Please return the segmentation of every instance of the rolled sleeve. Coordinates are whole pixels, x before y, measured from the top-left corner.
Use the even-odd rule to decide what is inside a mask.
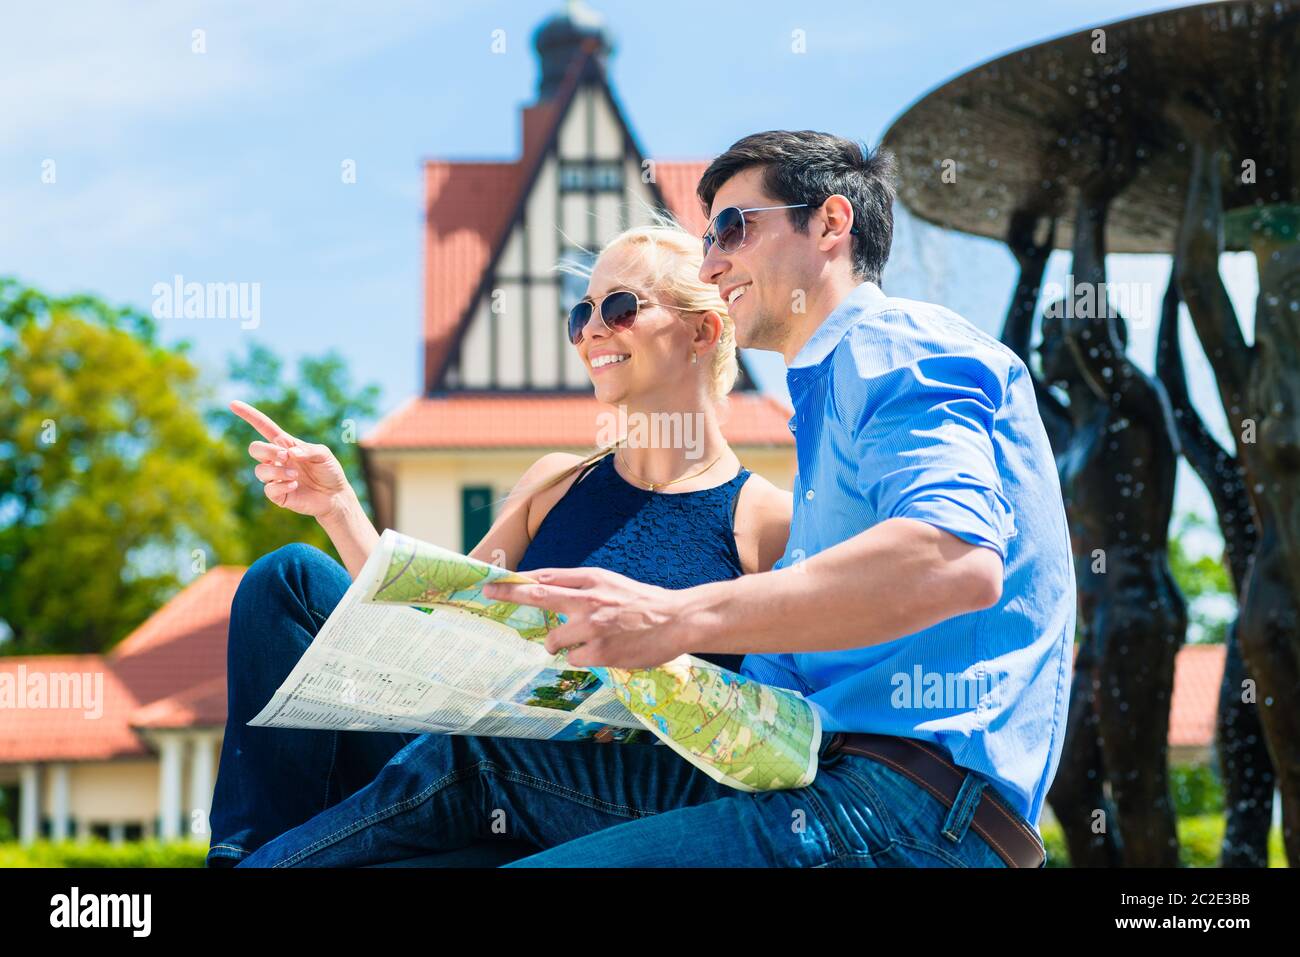
[[[1008,541],[1015,535],[1014,514],[1004,492],[995,454],[994,421],[1004,390],[995,370],[975,356],[945,355],[919,359],[889,371],[874,385],[855,434],[859,488],[879,519],[906,518],[924,521],[967,542],[992,549],[1005,561]]]

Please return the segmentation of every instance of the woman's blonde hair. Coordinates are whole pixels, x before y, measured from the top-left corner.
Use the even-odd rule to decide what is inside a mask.
[[[627,228],[607,244],[595,261],[617,249],[631,247],[637,251],[639,261],[647,264],[649,289],[658,300],[690,313],[715,312],[721,320],[720,334],[714,346],[708,379],[710,397],[717,403],[725,399],[735,384],[739,371],[734,325],[717,285],[700,281],[699,273],[703,260],[701,241],[667,214],[653,210],[651,224]],[[521,494],[545,491],[614,451],[617,444],[595,450],[578,462],[532,488],[516,490]],[[589,279],[594,268],[566,260],[555,267],[560,271]]]
[[[652,224],[628,228],[608,243],[596,260],[629,245],[640,253],[639,260],[647,264],[650,289],[667,303],[690,313],[715,312],[721,319],[721,332],[715,345],[709,383],[710,396],[718,402],[732,390],[739,371],[733,322],[716,284],[700,281],[699,274],[703,259],[700,238],[690,233],[667,214],[655,213]],[[558,270],[589,279],[595,264],[587,267],[566,260],[557,266]]]

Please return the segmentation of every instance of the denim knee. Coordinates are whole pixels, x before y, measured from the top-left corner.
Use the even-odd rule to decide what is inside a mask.
[[[422,733],[395,753],[375,778],[376,786],[383,789],[395,799],[411,799],[422,794],[431,793],[429,787],[457,769],[459,764],[454,744],[463,744],[464,737],[441,733]]]
[[[332,561],[327,554],[315,546],[301,542],[294,542],[282,546],[259,557],[248,568],[242,582],[259,581],[269,578],[274,580],[279,578],[298,565],[308,567],[323,560],[327,562]]]
[[[347,572],[320,549],[304,543],[292,543],[276,549],[258,558],[243,575],[231,604],[228,654],[238,658],[251,648],[236,649],[237,645],[253,640],[259,653],[267,651],[267,635],[279,633],[288,622],[296,620],[314,633],[350,583]],[[313,583],[325,584],[324,588],[313,588]],[[310,622],[304,610],[314,617]],[[295,656],[301,653],[301,648],[296,648]]]
[[[314,568],[333,566],[337,569],[342,570],[329,556],[317,547],[302,542],[294,542],[280,547],[263,555],[253,562],[245,572],[237,589],[232,606],[247,601],[254,595],[264,600],[267,590],[281,587],[283,583],[293,583],[302,581],[304,572]]]

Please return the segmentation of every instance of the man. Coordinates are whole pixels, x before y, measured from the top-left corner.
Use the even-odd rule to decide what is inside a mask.
[[[647,667],[701,651],[744,653],[747,676],[802,692],[818,710],[825,729],[816,779],[806,788],[750,794],[718,784],[668,749],[425,735],[396,756],[368,789],[254,852],[242,865],[355,863],[362,859],[370,826],[421,833],[419,849],[454,849],[494,832],[484,809],[496,809],[512,834],[546,849],[517,865],[1041,866],[1044,858],[1035,827],[1059,758],[1069,688],[1075,597],[1067,528],[1053,458],[1026,367],[1011,351],[944,308],[885,297],[878,284],[892,241],[892,164],[888,157],[822,132],[767,132],[742,139],[710,165],[697,190],[711,219],[701,274],[729,300],[740,346],[780,351],[787,361],[798,461],[794,517],[786,553],[772,572],[672,592],[596,569],[535,569],[536,585],[492,585],[489,596],[561,611],[569,620],[547,638],[548,651],[569,648],[573,666]]]

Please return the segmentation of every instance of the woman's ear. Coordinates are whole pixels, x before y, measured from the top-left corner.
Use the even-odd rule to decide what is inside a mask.
[[[722,330],[722,319],[716,311],[707,311],[701,314],[701,320],[696,332],[695,343],[710,348],[714,346],[719,341]]]

